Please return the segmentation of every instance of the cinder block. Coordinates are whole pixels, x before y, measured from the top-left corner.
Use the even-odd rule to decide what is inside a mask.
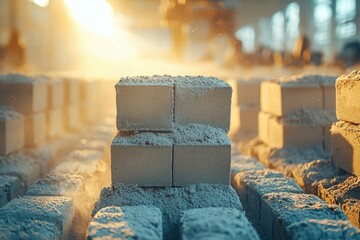
[[[3,206],[14,198],[19,196],[20,194],[20,187],[21,183],[19,179],[15,176],[5,175],[0,175],[0,207],[2,207]]]
[[[262,142],[267,143],[269,142],[269,122],[271,117],[273,117],[273,116],[269,114],[262,111],[261,110],[258,114],[258,136]]]
[[[291,237],[287,231],[287,227],[295,223],[301,222],[305,219],[310,219],[323,220],[325,219],[338,221],[341,220],[347,220],[346,216],[336,205],[329,205],[315,196],[310,194],[289,193],[284,192],[280,193],[272,193],[264,195],[261,207],[261,214],[260,221],[262,229],[265,229],[266,239],[291,239]]]
[[[47,119],[47,124],[48,130],[47,128],[48,137],[50,138],[54,138],[58,137],[62,135],[64,131],[63,113],[62,108],[56,108],[58,109],[54,109],[47,111],[46,115]]]
[[[240,131],[243,132],[252,132],[257,134],[258,132],[258,117],[259,111],[260,111],[258,107],[252,107],[244,105],[241,105],[240,108]]]
[[[24,194],[29,186],[37,180],[41,175],[40,167],[38,163],[32,158],[23,154],[19,153],[15,153],[13,154],[0,156],[0,175],[10,175],[15,176],[19,178],[21,182],[20,188],[20,192],[18,195]]]
[[[0,155],[4,155],[10,153],[19,149],[24,146],[24,120],[22,115],[8,107],[0,107]]]
[[[323,128],[320,126],[314,126],[314,127],[304,124],[288,123],[279,118],[273,117],[275,118],[270,118],[269,123],[269,136],[267,144],[271,147],[277,148],[296,147],[306,147],[319,146],[317,145],[323,146],[323,138],[322,136],[323,132]]]
[[[231,108],[231,115],[230,126],[229,135],[231,138],[235,138],[235,137],[238,133],[240,129],[240,109],[238,105],[232,105]]]
[[[221,128],[228,132],[230,125],[230,117],[231,103],[232,89],[228,84],[216,78],[208,77],[193,77],[187,76],[181,78],[179,77],[175,79],[175,123],[178,125],[185,125],[193,123],[208,125],[214,127]]]
[[[63,79],[61,78],[56,78],[52,77],[50,78],[46,78],[47,85],[48,89],[48,108],[51,109],[59,108],[63,106],[64,106],[65,100],[65,93],[64,95],[65,88],[65,84]]]
[[[46,83],[43,79],[30,77],[28,76],[17,74],[8,74],[6,75],[0,75],[0,105],[8,105],[12,106],[15,110],[23,114],[30,114],[36,112],[45,110],[47,107],[47,88]]]
[[[162,214],[158,208],[145,206],[139,205],[141,206],[130,206],[118,207],[114,206],[106,207],[98,211],[90,223],[87,234],[87,239],[122,239],[126,240],[137,239],[148,239],[159,240],[163,239],[162,226]]]
[[[20,239],[24,240],[39,239],[52,239],[56,240],[61,239],[61,233],[54,224],[45,221],[31,220],[26,220],[22,222],[8,222],[0,220],[0,239]]]
[[[238,106],[238,95],[237,82],[239,81],[234,78],[228,78],[227,80],[226,78],[226,83],[228,83],[232,89],[232,91],[231,104],[232,108],[236,106]]]
[[[63,109],[64,125],[66,130],[69,130],[74,131],[79,129],[80,124],[79,107],[75,105],[68,105],[70,106],[65,106]]]
[[[261,170],[266,168],[264,164],[261,163],[256,159],[252,157],[245,155],[232,155],[231,158],[231,177],[233,178],[237,173],[246,171],[255,170]]]
[[[313,83],[305,84],[299,84],[295,82],[267,81],[261,83],[261,110],[265,112],[273,114],[277,116],[285,116],[290,114],[299,109],[304,108],[308,108],[323,109],[323,96],[321,87],[317,84]]]
[[[358,124],[360,123],[360,108],[359,104],[360,100],[360,71],[354,71],[350,73],[340,76],[336,81],[336,115],[339,120],[347,121]]]
[[[114,183],[137,184],[141,186],[171,186],[172,182],[172,142],[168,134],[160,134],[148,132],[144,132],[142,133],[119,133],[114,139],[111,146],[111,162],[112,182]]]
[[[242,80],[243,81],[237,81],[237,91],[238,95],[237,99],[239,105],[248,105],[259,108],[260,104],[260,88],[261,80],[259,79],[250,79],[246,81]]]
[[[31,114],[24,116],[25,128],[25,146],[29,147],[33,147],[37,145],[45,140],[47,136],[47,129],[48,131],[46,116],[45,112],[41,112],[37,113]]]
[[[181,239],[186,240],[192,240],[208,238],[219,239],[253,239],[255,240],[260,239],[257,233],[245,216],[244,212],[230,208],[210,208],[193,209],[185,211],[180,221],[182,225],[181,228]]]
[[[335,82],[334,80],[333,84],[324,85],[322,86],[323,94],[324,101],[323,102],[324,104],[323,109],[326,110],[334,111],[336,108],[336,93],[335,86]]]
[[[79,104],[80,94],[80,84],[78,79],[70,78],[65,78],[63,79],[64,83],[64,100],[65,104],[69,106],[72,105],[77,105]]]
[[[96,204],[93,212],[93,216],[100,210],[105,207],[112,206],[118,206],[120,207],[129,205],[134,206],[143,205],[160,208],[163,215],[163,235],[164,239],[180,239],[180,224],[179,220],[183,211],[196,208],[215,207],[234,208],[239,210],[243,210],[241,204],[235,192],[230,186],[214,184],[200,184],[183,187],[170,187],[154,188],[144,187],[142,188],[135,185],[113,184],[111,188],[104,188],[100,197]]]
[[[311,240],[314,239],[322,240],[335,239],[354,239],[352,240],[360,239],[360,230],[355,227],[351,222],[344,220],[332,220],[326,219],[322,220],[318,219],[304,219],[304,220],[293,224],[287,227],[287,231],[289,236],[293,239]]]
[[[360,126],[352,123],[343,121],[340,121],[333,124],[331,130],[332,154],[332,158],[336,166],[350,173],[360,176],[360,145],[359,138]]]
[[[26,195],[31,196],[61,196],[68,197],[72,199],[76,194],[83,193],[84,189],[83,190],[84,179],[81,175],[69,174],[56,175],[54,174],[48,174],[43,178],[36,181],[29,189],[26,193]]]
[[[168,79],[155,76],[150,78],[146,77],[122,78],[115,87],[116,88],[117,110],[117,126],[118,130],[128,131],[129,130],[171,130],[173,126],[173,121],[174,95],[173,84],[171,78]]]
[[[67,238],[72,220],[73,210],[72,202],[70,198],[55,196],[25,196],[25,197],[13,199],[12,201],[0,209],[0,219],[6,221],[10,222],[19,223],[26,221],[33,221],[35,220],[48,222],[54,224],[61,233],[63,238]]]
[[[194,124],[183,127],[178,127],[175,132],[176,135],[174,144],[173,167],[173,186],[182,186],[190,184],[205,183],[229,184],[231,155],[231,142],[224,130],[204,125]]]

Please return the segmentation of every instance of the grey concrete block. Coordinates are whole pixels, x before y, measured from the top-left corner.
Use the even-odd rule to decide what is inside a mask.
[[[184,211],[181,221],[181,231],[182,237],[180,238],[184,240],[211,239],[226,239],[230,240],[241,239],[260,239],[257,233],[245,216],[245,213],[237,209],[227,208],[201,208],[197,209],[193,209]]]
[[[116,207],[114,206],[106,207],[97,212],[90,223],[87,233],[87,239],[125,239],[131,240],[136,239],[148,239],[159,240],[163,239],[162,224],[162,214],[158,208],[154,207],[143,206],[130,206]]]
[[[21,191],[21,183],[18,177],[14,176],[6,175],[0,175],[0,207],[4,206],[6,204],[14,198],[17,197],[22,194]]]
[[[24,119],[22,115],[15,111],[10,107],[0,106],[0,154],[3,155],[8,154],[17,150],[21,149],[24,145],[25,140],[24,133]]]

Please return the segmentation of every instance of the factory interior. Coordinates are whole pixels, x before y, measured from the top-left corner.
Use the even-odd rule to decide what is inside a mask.
[[[151,240],[164,239],[203,240],[207,239],[222,240],[295,240],[360,239],[360,0],[79,0],[0,0],[0,239],[102,239]]]

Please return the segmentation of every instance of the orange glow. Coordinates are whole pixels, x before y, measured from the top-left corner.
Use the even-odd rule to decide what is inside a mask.
[[[114,13],[112,8],[106,0],[65,0],[65,3],[68,9],[70,14],[75,20],[89,31],[103,36],[109,36],[113,33],[114,25]]]

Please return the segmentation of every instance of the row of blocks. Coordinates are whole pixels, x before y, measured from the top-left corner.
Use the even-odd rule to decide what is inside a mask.
[[[41,237],[48,239],[84,239],[87,225],[90,221],[90,212],[102,188],[110,183],[109,175],[106,171],[109,158],[107,154],[109,146],[109,142],[114,132],[114,128],[102,123],[100,126],[92,128],[80,142],[80,144],[74,145],[76,150],[69,152],[45,177],[40,179],[33,183],[39,176],[30,176],[31,172],[24,169],[21,175],[16,172],[11,172],[11,165],[1,165],[1,169],[5,171],[0,173],[12,174],[13,176],[5,175],[0,177],[7,180],[7,184],[1,185],[7,191],[0,191],[0,202],[4,194],[8,196],[9,200],[19,195],[23,195],[26,190],[26,196],[22,198],[17,198],[11,201],[0,209],[1,214],[0,219],[0,239],[41,239]],[[17,175],[22,179],[30,179],[25,183],[26,188],[19,192],[19,188],[24,187],[22,181],[16,183]],[[23,163],[28,163],[30,159],[21,159]],[[14,159],[8,163],[14,165]]]
[[[138,77],[129,77],[121,79],[116,86],[117,114],[117,127],[119,131],[149,130],[160,131],[170,131],[177,125],[185,125],[193,123],[202,124],[224,129],[225,131],[229,131],[231,98],[232,91],[230,86],[226,83],[216,78],[210,77],[194,77],[190,76],[180,77],[174,77],[166,76]]]
[[[259,233],[262,239],[356,239],[360,237],[360,231],[351,223],[340,209],[333,205],[328,205],[323,201],[313,195],[304,194],[301,188],[297,185],[293,179],[284,177],[282,173],[270,170],[268,170],[255,159],[239,155],[233,157],[232,163],[235,167],[232,176],[232,185],[237,192],[245,209],[247,216]]]
[[[333,124],[331,129],[332,141],[332,154],[335,165],[348,172],[360,176],[360,144],[359,140],[360,128],[360,94],[360,71],[354,71],[350,73],[340,76],[336,81],[336,115],[340,121]]]
[[[103,238],[114,239],[147,239],[160,240],[164,239],[162,227],[163,223],[161,211],[156,207],[141,206],[128,206],[118,207],[114,206],[106,207],[97,212],[89,226],[87,235],[89,239],[99,239]],[[185,240],[191,240],[202,239],[210,237],[215,239],[259,239],[258,235],[246,218],[244,212],[237,209],[227,208],[220,208],[210,207],[208,208],[191,209],[184,211],[180,220],[181,230],[180,234],[177,238]]]
[[[324,75],[301,75],[288,78],[281,78],[278,80],[266,81],[261,83],[261,111],[259,114],[259,120],[258,124],[259,132],[259,138],[268,145],[275,148],[323,146],[326,150],[330,151],[331,145],[330,128],[333,121],[336,121],[335,110],[335,83],[336,77]]]
[[[112,183],[121,182],[127,184],[138,184],[141,186],[180,186],[199,183],[212,183],[229,184],[230,157],[231,147],[231,143],[224,130],[203,125],[196,124],[192,124],[184,127],[176,127],[173,132],[168,133],[164,132],[159,132],[121,133],[114,138],[111,148],[111,159]]]
[[[0,146],[0,154],[6,154],[24,147],[33,147],[44,141],[47,138],[52,138],[60,136],[64,130],[77,130],[80,126],[80,120],[85,123],[92,122],[96,120],[99,115],[100,104],[106,92],[101,90],[111,83],[98,81],[84,81],[75,79],[43,76],[29,76],[17,74],[0,75],[0,105],[12,106],[13,111],[5,107],[0,112],[0,136],[2,139]]]

